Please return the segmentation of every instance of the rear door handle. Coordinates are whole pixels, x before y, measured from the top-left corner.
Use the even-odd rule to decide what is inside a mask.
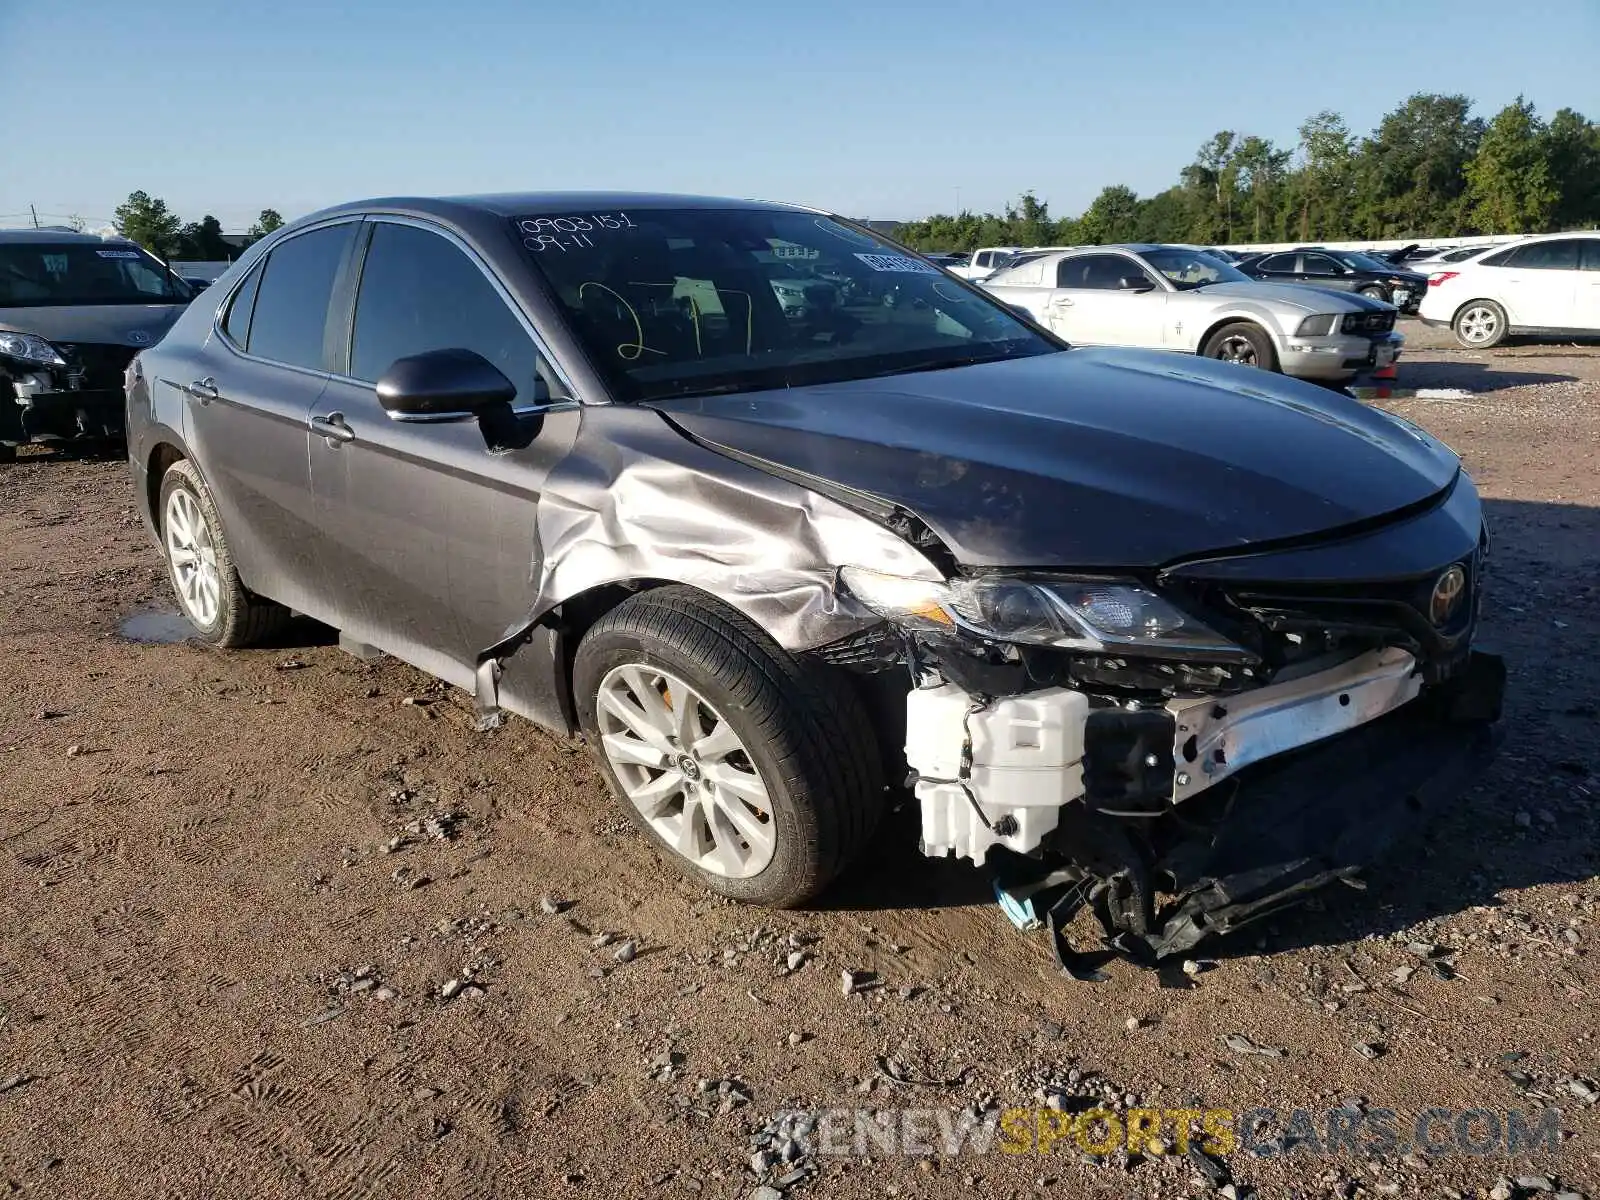
[[[356,437],[355,432],[346,421],[342,413],[335,412],[322,416],[315,416],[310,419],[311,430],[333,443],[343,443],[351,441]]]
[[[218,398],[219,394],[214,377],[206,377],[206,378],[192,382],[183,389],[188,395],[205,405]]]

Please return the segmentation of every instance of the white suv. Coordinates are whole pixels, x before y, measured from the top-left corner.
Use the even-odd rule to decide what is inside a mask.
[[[1531,237],[1432,274],[1419,314],[1426,324],[1452,328],[1460,345],[1480,349],[1495,346],[1509,334],[1600,335],[1600,231]]]

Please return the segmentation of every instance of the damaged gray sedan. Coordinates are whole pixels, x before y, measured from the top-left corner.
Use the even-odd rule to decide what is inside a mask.
[[[201,639],[226,648],[261,640],[297,611],[336,627],[348,650],[391,654],[472,693],[485,729],[508,711],[590,741],[620,802],[662,852],[720,893],[765,905],[803,904],[859,855],[894,795],[914,795],[925,853],[986,863],[1016,893],[1067,885],[1124,944],[1168,954],[1359,871],[1436,800],[1469,782],[1491,746],[1505,672],[1472,644],[1487,541],[1477,492],[1450,450],[1412,426],[1310,384],[1152,352],[1073,349],[966,283],[847,220],[797,206],[651,195],[533,194],[357,203],[309,217],[259,242],[128,370],[130,458],[147,522],[166,555],[177,597]],[[775,279],[807,302],[780,304]]]

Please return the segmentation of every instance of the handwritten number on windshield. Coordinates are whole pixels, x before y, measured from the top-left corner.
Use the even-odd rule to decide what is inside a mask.
[[[612,214],[597,213],[573,216],[529,218],[520,220],[517,225],[524,236],[524,246],[531,251],[541,253],[552,248],[565,252],[593,248],[596,244],[591,234],[604,231],[637,228],[625,212]]]

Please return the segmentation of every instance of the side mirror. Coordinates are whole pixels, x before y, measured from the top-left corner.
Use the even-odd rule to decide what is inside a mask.
[[[376,382],[377,396],[391,419],[410,422],[446,422],[472,418],[497,409],[507,409],[516,396],[516,387],[492,364],[474,351],[455,348],[434,350],[396,360]]]

